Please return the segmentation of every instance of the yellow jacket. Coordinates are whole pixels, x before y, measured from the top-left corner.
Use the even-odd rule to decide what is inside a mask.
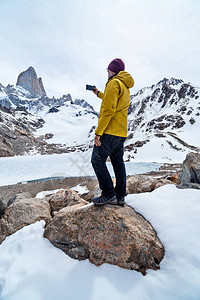
[[[97,96],[103,100],[101,106],[99,115],[98,124],[97,128],[95,132],[96,134],[101,136],[103,133],[123,137],[127,137],[127,120],[128,110],[130,103],[130,93],[129,88],[133,87],[134,81],[131,75],[125,71],[120,71],[118,74],[109,79],[106,85],[104,93],[99,92]]]

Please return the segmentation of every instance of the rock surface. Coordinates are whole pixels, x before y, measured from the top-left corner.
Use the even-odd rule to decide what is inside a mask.
[[[41,147],[40,140],[34,137],[34,132],[38,129],[42,127],[44,123],[44,120],[29,113],[23,108],[16,108],[6,109],[0,106],[0,157],[4,157],[25,154],[36,147]]]
[[[157,188],[167,184],[171,184],[173,183],[172,181],[167,179],[168,178],[156,178],[145,175],[137,175],[133,176],[130,176],[127,180],[127,192],[130,194],[139,193],[150,192]]]
[[[19,74],[16,85],[23,87],[26,90],[34,97],[41,97],[45,95],[46,95],[42,81],[42,80],[40,77],[38,80],[37,75],[33,67],[29,67],[27,70]]]
[[[52,215],[56,214],[54,213],[65,207],[74,205],[75,204],[84,203],[82,204],[87,204],[87,202],[79,197],[78,193],[70,189],[68,191],[67,189],[58,192],[47,198],[49,202],[51,207],[51,211]]]
[[[200,153],[196,153],[190,152],[192,153],[187,154],[186,158],[183,162],[182,167],[182,172],[180,176],[180,181],[181,183],[177,187],[182,189],[187,188],[189,188],[200,189]]]
[[[153,228],[142,216],[138,214],[131,208],[127,206],[122,208],[117,206],[108,205],[101,207],[96,207],[91,204],[84,206],[81,203],[76,205],[64,208],[59,211],[45,229],[44,236],[50,240],[53,245],[61,249],[71,257],[80,260],[88,258],[91,262],[98,266],[104,263],[108,263],[120,266],[120,267],[141,272],[144,275],[147,269],[159,269],[159,265],[164,256],[164,248],[157,236]]]
[[[0,134],[0,157],[3,157],[14,156],[14,151],[12,149],[12,145],[5,137],[1,135],[1,132]]]
[[[14,203],[14,202],[19,201],[24,199],[28,199],[32,198],[30,193],[28,192],[22,192],[18,194],[17,194],[10,199],[7,204],[7,207]]]
[[[6,204],[3,198],[1,196],[0,199],[0,219],[3,214],[6,208]]]
[[[23,200],[18,200],[16,201],[8,207],[7,207],[3,216],[0,220],[0,243],[8,236],[14,233],[25,226],[36,222],[37,221],[41,220],[45,220],[46,222],[47,223],[51,221],[50,208],[50,206],[48,202],[44,200],[26,199],[21,199]]]

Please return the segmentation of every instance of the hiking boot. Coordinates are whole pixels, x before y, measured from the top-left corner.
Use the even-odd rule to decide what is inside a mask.
[[[107,204],[117,204],[117,200],[116,196],[109,197],[101,196],[100,197],[96,197],[91,200],[94,204],[94,205],[99,206]]]
[[[117,204],[121,206],[124,206],[125,202],[125,197],[123,196],[118,198],[117,199]]]

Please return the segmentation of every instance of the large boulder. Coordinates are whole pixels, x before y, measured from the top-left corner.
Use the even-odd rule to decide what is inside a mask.
[[[140,271],[142,274],[146,274],[146,269],[159,269],[159,265],[164,256],[164,248],[151,224],[131,208],[127,206],[122,208],[118,206],[108,205],[101,207],[96,207],[92,204],[85,205],[82,203],[73,206],[64,208],[57,212],[51,222],[49,223],[44,232],[44,237],[48,238],[53,245],[61,249],[71,257],[79,260],[88,259],[93,263],[98,266],[104,263],[108,263],[117,265],[123,268]]]
[[[179,179],[181,183],[177,187],[182,189],[187,188],[189,188],[200,189],[200,153],[196,153],[190,152],[192,153],[187,154],[186,158],[183,162],[182,167],[182,172]]]
[[[135,194],[139,193],[150,192],[157,188],[167,184],[171,184],[174,183],[170,180],[166,178],[155,178],[151,176],[143,175],[133,175],[135,176],[130,176],[127,180],[127,192],[130,194]]]
[[[3,216],[0,220],[0,243],[8,236],[14,233],[25,226],[37,222],[35,221],[45,220],[47,224],[48,223],[50,222],[52,218],[50,212],[50,206],[48,202],[49,201],[44,200],[28,199],[23,199],[16,201],[8,207],[5,211]]]

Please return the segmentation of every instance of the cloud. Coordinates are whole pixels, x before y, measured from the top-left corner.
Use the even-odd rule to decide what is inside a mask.
[[[161,1],[153,0],[111,0],[107,1],[77,0],[72,1],[60,0],[35,0],[31,1],[23,0],[9,0],[0,2],[1,15],[0,24],[1,43],[0,52],[0,82],[15,83],[14,78],[22,71],[32,65],[43,79],[44,85],[51,95],[55,93],[65,94],[69,92],[75,97],[87,99],[94,102],[94,96],[85,91],[85,84],[95,84],[103,90],[107,76],[106,69],[109,62],[116,57],[120,57],[126,62],[126,68],[133,76],[135,80],[135,91],[144,86],[155,83],[164,77],[178,77],[187,81],[196,82],[199,78],[200,62],[199,58],[200,48],[200,41],[198,37],[200,29],[200,23],[199,19],[200,5],[199,1],[191,0],[165,0]]]

